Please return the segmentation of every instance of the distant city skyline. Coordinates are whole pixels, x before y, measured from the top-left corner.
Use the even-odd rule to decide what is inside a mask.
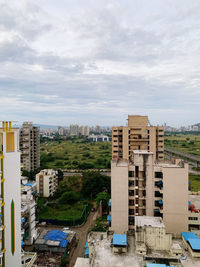
[[[146,0],[104,0],[98,1],[84,0],[60,0],[60,2],[39,0],[22,1],[14,0],[2,0],[0,4],[0,55],[1,69],[0,73],[1,115],[1,120],[30,121],[41,124],[66,125],[74,124],[85,125],[122,125],[129,114],[147,115],[153,125],[161,125],[166,124],[177,127],[184,125],[191,125],[199,122],[200,104],[199,76],[200,68],[200,59],[199,48],[200,44],[199,31],[200,15],[199,17],[200,2],[181,0],[174,1]]]

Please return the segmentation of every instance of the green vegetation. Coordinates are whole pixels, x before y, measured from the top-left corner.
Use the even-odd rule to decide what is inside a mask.
[[[165,135],[165,146],[173,149],[178,150],[183,152],[200,156],[200,135],[196,134],[185,134],[181,133],[175,134],[171,133]]]
[[[98,193],[98,194],[96,198],[96,202],[99,207],[100,202],[102,201],[102,210],[105,211],[103,212],[108,211],[108,203],[110,198],[110,194],[109,194],[106,192],[102,192]]]
[[[191,191],[200,191],[200,175],[198,175],[190,174],[189,177],[189,182],[191,183],[190,186]]]
[[[82,215],[84,210],[87,203],[88,202],[83,201],[82,202],[78,202],[72,205],[68,204],[62,204],[64,205],[58,204],[49,204],[41,210],[40,214],[38,219],[45,219],[60,220],[64,220],[68,221],[69,220],[73,221],[77,219],[81,218]]]
[[[51,220],[70,221],[71,225],[82,223],[86,219],[88,214],[88,210],[90,210],[91,206],[90,202],[92,199],[97,197],[98,204],[101,199],[104,207],[110,198],[110,177],[101,175],[98,171],[89,171],[88,172],[84,172],[82,177],[75,175],[64,179],[59,183],[59,187],[53,198],[48,198],[48,204],[46,204],[47,199],[43,198],[38,198],[38,220],[42,219],[45,220]]]
[[[95,197],[101,192],[106,192],[110,193],[111,191],[111,184],[110,177],[103,175],[102,176],[99,172],[93,171],[89,171],[91,172],[85,172],[83,173],[82,182],[82,192],[85,197],[97,198]]]
[[[48,168],[53,168],[81,169],[85,170],[88,169],[97,169],[110,168],[111,154],[111,142],[103,143],[102,142],[92,143],[88,142],[88,140],[84,138],[76,138],[68,140],[61,140],[57,141],[53,140],[43,141],[41,144],[41,169]]]
[[[107,222],[107,215],[102,216],[101,218],[97,219],[95,226],[91,229],[91,231],[104,232],[108,231],[109,228]]]

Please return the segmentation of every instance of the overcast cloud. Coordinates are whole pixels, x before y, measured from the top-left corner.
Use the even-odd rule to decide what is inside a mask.
[[[150,0],[57,0],[0,0],[0,84],[1,104],[0,108],[2,120],[31,121],[38,123],[60,125],[68,125],[72,123],[95,125],[121,125],[126,123],[127,114],[135,114],[148,115],[152,124],[161,124],[166,123],[174,126],[187,125],[200,122],[200,29],[200,1],[192,0]]]

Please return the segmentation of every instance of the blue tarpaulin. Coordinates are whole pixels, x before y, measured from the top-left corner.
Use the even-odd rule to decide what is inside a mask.
[[[60,242],[59,246],[62,247],[67,247],[68,241],[69,240],[64,239]]]
[[[85,245],[85,248],[88,248],[88,240]]]
[[[111,206],[111,202],[112,202],[110,198],[108,205],[109,205],[109,208]]]
[[[61,241],[64,239],[66,239],[67,235],[67,233],[65,233],[59,230],[50,230],[52,231],[48,231],[44,238],[46,240]]]
[[[89,255],[89,248],[90,247],[86,248],[85,255],[85,257]]]
[[[114,234],[113,235],[113,245],[117,245],[126,246],[127,244],[127,236],[126,235]]]
[[[188,241],[190,245],[193,250],[200,250],[200,239],[198,238],[199,239],[195,238],[191,238],[191,240],[189,237]]]
[[[111,215],[107,215],[107,221],[111,221]]]
[[[147,263],[146,266],[149,267],[177,267],[175,266],[168,266],[164,264],[152,263]]]
[[[33,186],[33,184],[31,183],[26,183],[25,186]]]
[[[25,222],[25,218],[21,218],[21,223],[24,223]]]
[[[190,239],[199,239],[197,235],[195,233],[189,232],[181,232],[182,235],[185,240],[188,241]]]
[[[21,246],[25,245],[24,244],[24,241],[21,241]]]

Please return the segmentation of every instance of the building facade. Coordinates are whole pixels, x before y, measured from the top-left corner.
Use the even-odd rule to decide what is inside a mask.
[[[57,171],[56,171],[52,169],[45,169],[43,170],[42,170],[36,175],[37,191],[38,194],[44,197],[48,197],[53,196],[58,187],[58,180]]]
[[[111,197],[112,201],[111,212],[111,225],[110,229],[120,234],[126,233],[127,231],[135,229],[135,216],[151,216],[162,217],[166,228],[166,232],[177,234],[181,231],[187,231],[188,227],[188,165],[178,160],[173,163],[155,163],[153,153],[146,151],[133,151],[132,160],[127,160],[123,159],[119,160],[112,160],[111,167]]]
[[[21,220],[22,236],[22,240],[25,244],[26,245],[32,245],[34,241],[37,237],[38,236],[38,232],[36,229],[35,217],[36,205],[37,189],[37,185],[35,181],[29,181],[27,177],[21,177],[21,213],[22,217]]]
[[[21,129],[20,134],[20,149],[22,153],[21,156],[21,162],[23,166],[24,169],[28,171],[32,171],[37,170],[40,166],[40,138],[39,127],[35,127],[31,122],[24,122]]]
[[[79,126],[77,125],[70,125],[70,136],[78,136],[79,134]]]
[[[2,128],[0,128],[0,158],[1,162],[0,167],[1,184],[0,189],[1,212],[0,227],[0,266],[7,267],[13,266],[18,267],[33,266],[36,259],[37,254],[35,253],[23,252],[21,246],[21,201],[20,194],[21,186],[20,179],[21,175],[20,164],[19,136],[19,129],[11,127],[11,122],[2,122]]]
[[[128,126],[112,127],[112,159],[123,159],[127,160],[131,159],[133,150],[146,150],[154,153],[154,160],[161,161],[164,159],[164,128],[160,126],[150,126],[148,122],[148,116],[130,115],[128,117]]]

